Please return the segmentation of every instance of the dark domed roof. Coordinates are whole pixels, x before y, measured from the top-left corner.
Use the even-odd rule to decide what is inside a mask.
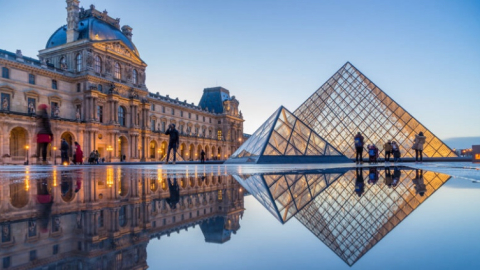
[[[130,49],[131,49],[136,56],[140,58],[139,53],[136,48],[132,41],[125,36],[120,30],[113,26],[99,19],[93,17],[89,17],[80,21],[78,29],[79,33],[78,40],[84,39],[88,39],[92,41],[112,41],[117,40],[121,41]],[[59,28],[49,39],[46,45],[46,49],[62,45],[66,43],[66,37],[67,27],[66,25]]]

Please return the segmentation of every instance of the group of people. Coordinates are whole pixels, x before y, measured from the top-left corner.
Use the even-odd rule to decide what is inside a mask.
[[[389,140],[383,145],[385,157],[385,162],[390,162],[390,157],[393,156],[393,162],[399,162],[401,155],[399,145],[395,141]],[[413,150],[415,150],[415,162],[423,162],[423,150],[426,139],[423,132],[419,132],[415,137],[412,147]],[[355,159],[356,164],[362,164],[363,162],[364,138],[359,131],[354,138],[354,143],[356,152]],[[379,153],[380,152],[378,148],[375,144],[369,144],[366,148],[368,151],[369,160],[368,160],[370,164],[374,163],[378,163]]]
[[[400,183],[401,175],[401,171],[398,167],[394,167],[392,174],[390,167],[385,167],[384,172],[384,185],[390,188],[394,188]],[[423,170],[416,169],[415,178],[411,180],[413,182],[416,194],[423,196],[427,190],[426,186],[424,182],[423,174]],[[360,198],[365,191],[365,186],[362,167],[357,167],[356,170],[355,192]],[[368,183],[371,185],[376,185],[379,179],[379,175],[377,167],[370,167],[368,175]]]
[[[98,151],[99,150],[95,150],[91,152],[88,159],[88,163],[91,164],[100,164],[100,162],[104,163],[105,162],[105,158],[100,159],[100,155]]]

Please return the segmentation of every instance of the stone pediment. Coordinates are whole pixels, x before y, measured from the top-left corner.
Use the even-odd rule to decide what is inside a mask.
[[[94,44],[94,47],[115,55],[120,56],[127,59],[131,61],[135,61],[139,62],[144,63],[130,48],[120,40],[114,40],[116,41],[112,41],[104,42],[106,41],[99,42]]]

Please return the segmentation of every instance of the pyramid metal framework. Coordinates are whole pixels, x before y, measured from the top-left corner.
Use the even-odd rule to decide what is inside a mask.
[[[269,212],[282,223],[284,223],[294,216],[314,198],[345,173],[349,169],[331,169],[320,173],[317,172],[272,174],[240,175],[233,175],[234,178],[251,194],[266,207]]]
[[[226,162],[229,163],[244,162],[267,163],[302,163],[325,162],[333,163],[342,162],[350,162],[347,158],[310,128],[285,108],[282,105],[240,148],[238,148]]]
[[[293,113],[345,155],[350,158],[355,158],[355,152],[353,140],[356,133],[360,131],[365,139],[365,145],[373,143],[382,150],[385,142],[390,139],[396,141],[399,145],[402,157],[414,157],[415,153],[412,147],[415,135],[422,131],[426,137],[423,154],[427,157],[456,157],[455,153],[437,137],[351,64],[347,62]],[[364,157],[368,155],[367,151],[363,151]],[[382,156],[384,151],[380,151]]]
[[[416,177],[416,170],[401,170],[398,184],[393,189],[384,184],[386,173],[382,170],[379,174],[379,181],[374,185],[365,185],[365,191],[360,198],[355,192],[355,171],[349,171],[328,187],[301,211],[295,217],[344,261],[351,266],[372,248],[446,182],[451,178],[447,175],[428,171],[423,172],[423,179],[426,189],[424,196],[420,196],[416,191],[417,187],[413,181]],[[363,172],[363,177],[368,177],[368,170]]]
[[[364,193],[359,197],[355,191],[357,175],[356,170],[344,169],[330,169],[320,172],[304,172],[269,174],[239,175],[232,176],[251,194],[276,218],[283,224],[293,217],[298,220],[344,261],[351,266],[356,262],[446,182],[451,178],[447,175],[428,171],[419,171],[408,169],[387,167],[383,169],[359,170],[358,174],[364,181]],[[379,177],[375,184],[368,184],[367,179],[372,172]],[[425,186],[426,190],[423,196],[419,195],[419,186],[422,182]]]

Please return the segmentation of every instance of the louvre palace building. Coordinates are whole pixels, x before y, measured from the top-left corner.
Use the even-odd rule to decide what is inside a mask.
[[[240,102],[223,87],[206,88],[198,105],[164,95],[148,91],[146,84],[146,65],[132,40],[132,27],[120,24],[120,19],[110,17],[107,11],[99,12],[92,4],[88,9],[80,8],[78,0],[67,0],[67,25],[62,26],[53,33],[36,59],[24,56],[20,50],[13,52],[0,50],[0,96],[0,156],[2,164],[23,164],[27,155],[32,162],[36,162],[37,109],[39,104],[47,104],[55,141],[49,147],[49,161],[55,155],[59,160],[61,138],[65,138],[71,147],[76,140],[81,146],[86,158],[92,150],[98,150],[101,156],[112,162],[119,161],[123,157],[128,161],[158,161],[165,157],[169,138],[164,133],[170,123],[174,123],[180,133],[179,158],[185,160],[198,160],[203,149],[208,159],[227,159],[243,142],[243,118],[238,106]]]

